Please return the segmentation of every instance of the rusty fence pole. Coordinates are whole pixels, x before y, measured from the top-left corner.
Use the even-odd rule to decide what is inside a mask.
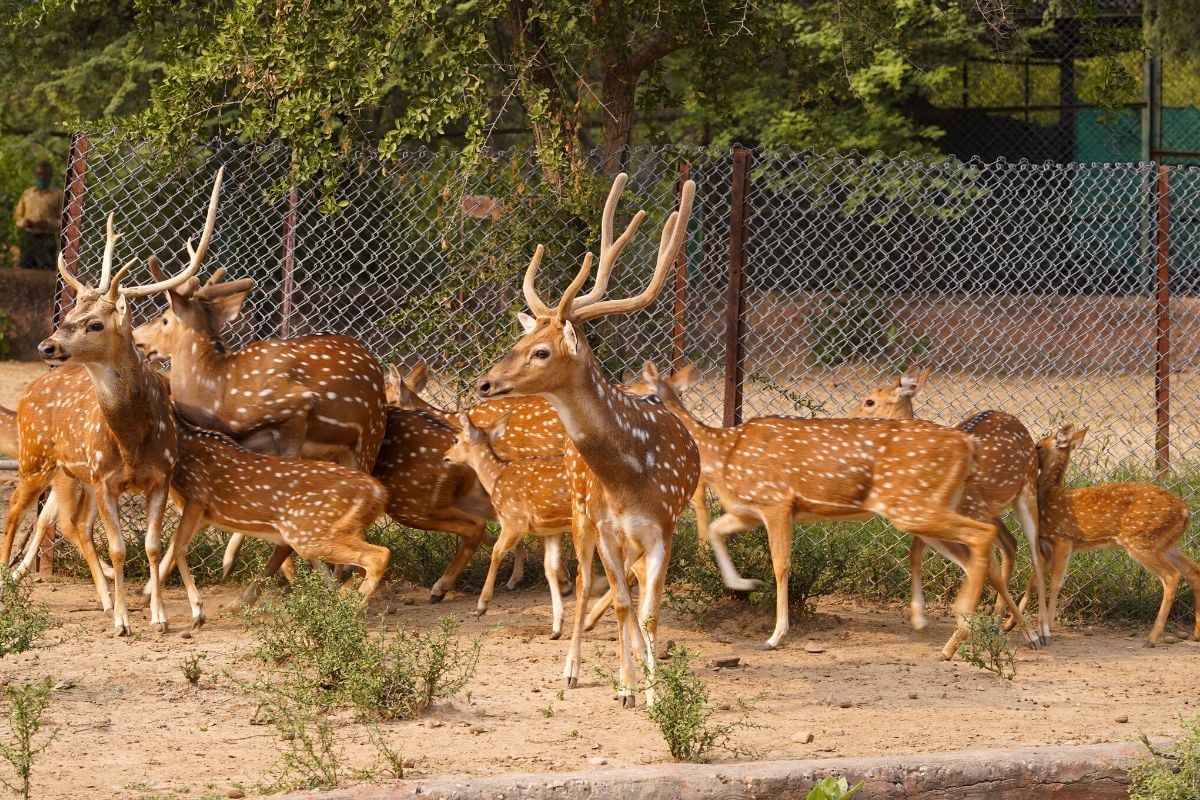
[[[676,371],[684,365],[685,330],[686,320],[686,303],[688,272],[688,233],[685,226],[682,244],[677,258],[674,293],[674,317],[672,343],[672,366]],[[677,200],[685,182],[690,179],[690,162],[684,161],[679,164],[679,173],[676,189]]]
[[[287,196],[287,205],[283,220],[283,246],[282,263],[280,336],[287,339],[291,334],[291,318],[293,307],[295,257],[298,197],[298,188],[293,184]]]
[[[742,417],[744,370],[744,342],[745,330],[744,307],[744,272],[750,208],[748,200],[750,152],[741,146],[735,146],[732,152],[733,169],[732,174],[728,276],[725,310],[725,364],[723,422],[726,427],[740,424]]]
[[[1170,463],[1170,343],[1169,236],[1169,168],[1165,165],[1159,165],[1157,174],[1155,247],[1156,255],[1156,299],[1155,304],[1156,328],[1155,389],[1156,425],[1156,470],[1160,478],[1164,478]]]
[[[60,249],[67,269],[72,275],[77,274],[82,233],[82,218],[86,190],[87,156],[91,143],[85,134],[77,133],[72,136],[68,157],[64,187],[64,202],[61,220]],[[44,578],[52,577],[54,572],[54,553],[61,534],[55,528],[42,541],[39,547],[37,559],[37,573]],[[57,328],[74,299],[74,293],[61,276],[57,275],[52,327]],[[39,514],[44,502],[44,497],[38,503]]]

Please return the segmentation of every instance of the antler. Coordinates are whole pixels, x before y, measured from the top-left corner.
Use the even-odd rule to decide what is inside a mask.
[[[687,180],[682,187],[679,208],[670,215],[663,227],[655,271],[650,283],[643,292],[632,298],[593,302],[588,306],[570,311],[570,315],[575,321],[580,322],[611,314],[633,312],[646,307],[655,300],[665,284],[670,266],[673,264],[681,246],[690,215],[695,192],[695,181]],[[625,246],[619,241],[620,248]]]
[[[593,253],[587,253],[580,271],[561,299],[555,314],[560,319],[572,318],[580,322],[609,314],[636,311],[650,304],[662,290],[670,266],[677,256],[690,215],[695,192],[695,182],[690,180],[683,184],[679,208],[670,215],[663,228],[654,276],[645,291],[633,298],[600,302],[618,256],[634,235],[646,214],[640,209],[615,243],[612,238],[613,219],[619,197],[628,178],[627,173],[621,173],[614,180],[603,211],[601,233],[600,263],[593,289],[576,300],[576,295],[586,279],[592,265]],[[535,292],[534,279],[544,254],[544,248],[539,243],[524,277],[523,291],[527,304],[537,317],[550,316],[551,310]]]
[[[192,278],[199,270],[208,249],[215,226],[220,191],[223,179],[224,167],[222,166],[217,173],[211,193],[205,225],[198,247],[194,249],[190,237],[187,243],[190,260],[188,267],[173,277],[157,281],[151,284],[118,288],[121,295],[140,297],[175,288]],[[128,265],[120,271],[122,275],[131,265]],[[118,285],[115,280],[113,286]]]

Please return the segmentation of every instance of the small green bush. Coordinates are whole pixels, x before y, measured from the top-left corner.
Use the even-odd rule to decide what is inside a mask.
[[[701,762],[713,751],[719,749],[734,753],[742,752],[731,746],[731,737],[736,730],[753,726],[748,720],[748,710],[742,706],[742,717],[730,723],[718,723],[714,720],[718,712],[711,704],[706,685],[691,668],[691,655],[686,649],[672,648],[669,658],[659,662],[652,683],[655,693],[655,703],[646,708],[647,715],[656,724],[667,744],[672,756],[676,761]]]
[[[844,777],[828,777],[823,779],[815,785],[806,796],[806,800],[845,800],[856,794],[863,786],[862,781],[851,788]]]
[[[17,580],[7,568],[0,566],[0,657],[10,654],[25,652],[48,630],[56,625],[50,614],[48,606],[34,603],[31,597],[32,587],[28,580]]]
[[[1143,735],[1142,741],[1148,752],[1149,758],[1130,769],[1130,800],[1194,800],[1200,796],[1200,715],[1182,722],[1183,736],[1161,751],[1154,749]]]
[[[11,782],[6,778],[0,778],[0,782],[25,800],[31,797],[31,779],[35,758],[50,746],[59,731],[55,729],[43,738],[39,736],[43,725],[41,717],[50,703],[53,690],[53,679],[47,678],[39,683],[10,684],[4,688],[4,697],[8,705],[8,721],[9,734],[5,741],[0,741],[0,755],[13,769],[15,780]]]
[[[968,616],[967,621],[969,634],[967,639],[958,645],[957,655],[969,664],[994,673],[1005,679],[1012,680],[1016,675],[1015,658],[1015,649],[1012,643],[1011,635],[1003,630],[1000,618],[991,614],[981,613]]]

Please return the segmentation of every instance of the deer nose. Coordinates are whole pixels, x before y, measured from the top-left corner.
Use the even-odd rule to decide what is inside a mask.
[[[485,377],[480,379],[477,383],[477,392],[480,397],[488,397],[493,385],[491,381]]]
[[[59,353],[59,347],[57,343],[49,339],[45,339],[39,344],[37,349],[40,356],[44,359],[48,359],[56,357]]]

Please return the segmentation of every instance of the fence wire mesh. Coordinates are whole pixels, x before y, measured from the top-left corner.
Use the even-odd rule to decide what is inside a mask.
[[[1160,415],[1155,296],[1162,185],[1154,164],[1041,164],[778,151],[747,154],[741,356],[728,337],[736,159],[730,151],[655,148],[632,149],[619,226],[641,207],[650,217],[623,256],[609,295],[640,292],[653,263],[658,228],[673,205],[682,167],[699,183],[682,269],[650,309],[588,329],[602,363],[615,377],[643,362],[698,364],[702,378],[688,399],[698,416],[718,425],[727,414],[726,387],[739,357],[744,371],[742,415],[844,416],[867,393],[915,362],[935,368],[935,377],[917,403],[918,416],[951,425],[984,407],[1015,412],[1036,437],[1069,420],[1090,427],[1091,437],[1076,459],[1073,480],[1085,484],[1132,477],[1154,480]],[[226,334],[233,347],[261,338],[333,331],[358,336],[386,363],[430,365],[429,400],[445,406],[467,397],[470,384],[516,337],[520,277],[536,241],[548,247],[540,291],[555,298],[597,237],[604,182],[551,174],[526,150],[493,152],[469,163],[456,153],[412,151],[386,162],[366,153],[347,157],[344,172],[317,186],[289,187],[287,150],[214,140],[186,165],[167,166],[140,148],[99,133],[73,151],[79,226],[65,230],[65,248],[83,276],[97,272],[104,241],[104,216],[116,211],[120,260],[155,252],[171,267],[181,268],[186,238],[201,229],[207,191],[218,163],[227,169],[218,222],[206,267],[256,279],[258,287]],[[1170,320],[1170,469],[1160,477],[1195,509],[1200,502],[1197,346],[1200,342],[1200,168],[1179,166],[1169,170]],[[1084,616],[1143,616],[1157,605],[1158,582],[1121,553],[1076,555],[1064,593],[1069,612]],[[803,526],[802,536],[818,548],[836,538],[857,543],[840,585],[877,597],[906,597],[907,535],[878,523]],[[397,575],[438,574],[455,543],[449,535],[409,531],[382,520],[375,535],[393,548]],[[926,563],[927,594],[947,596],[958,581],[958,569],[932,557]],[[196,548],[200,578],[219,573],[221,535],[211,532]],[[155,297],[134,304],[135,324],[155,317],[165,300]],[[1194,527],[1184,541],[1194,554],[1200,543]],[[1027,576],[1027,553],[1017,575]]]

